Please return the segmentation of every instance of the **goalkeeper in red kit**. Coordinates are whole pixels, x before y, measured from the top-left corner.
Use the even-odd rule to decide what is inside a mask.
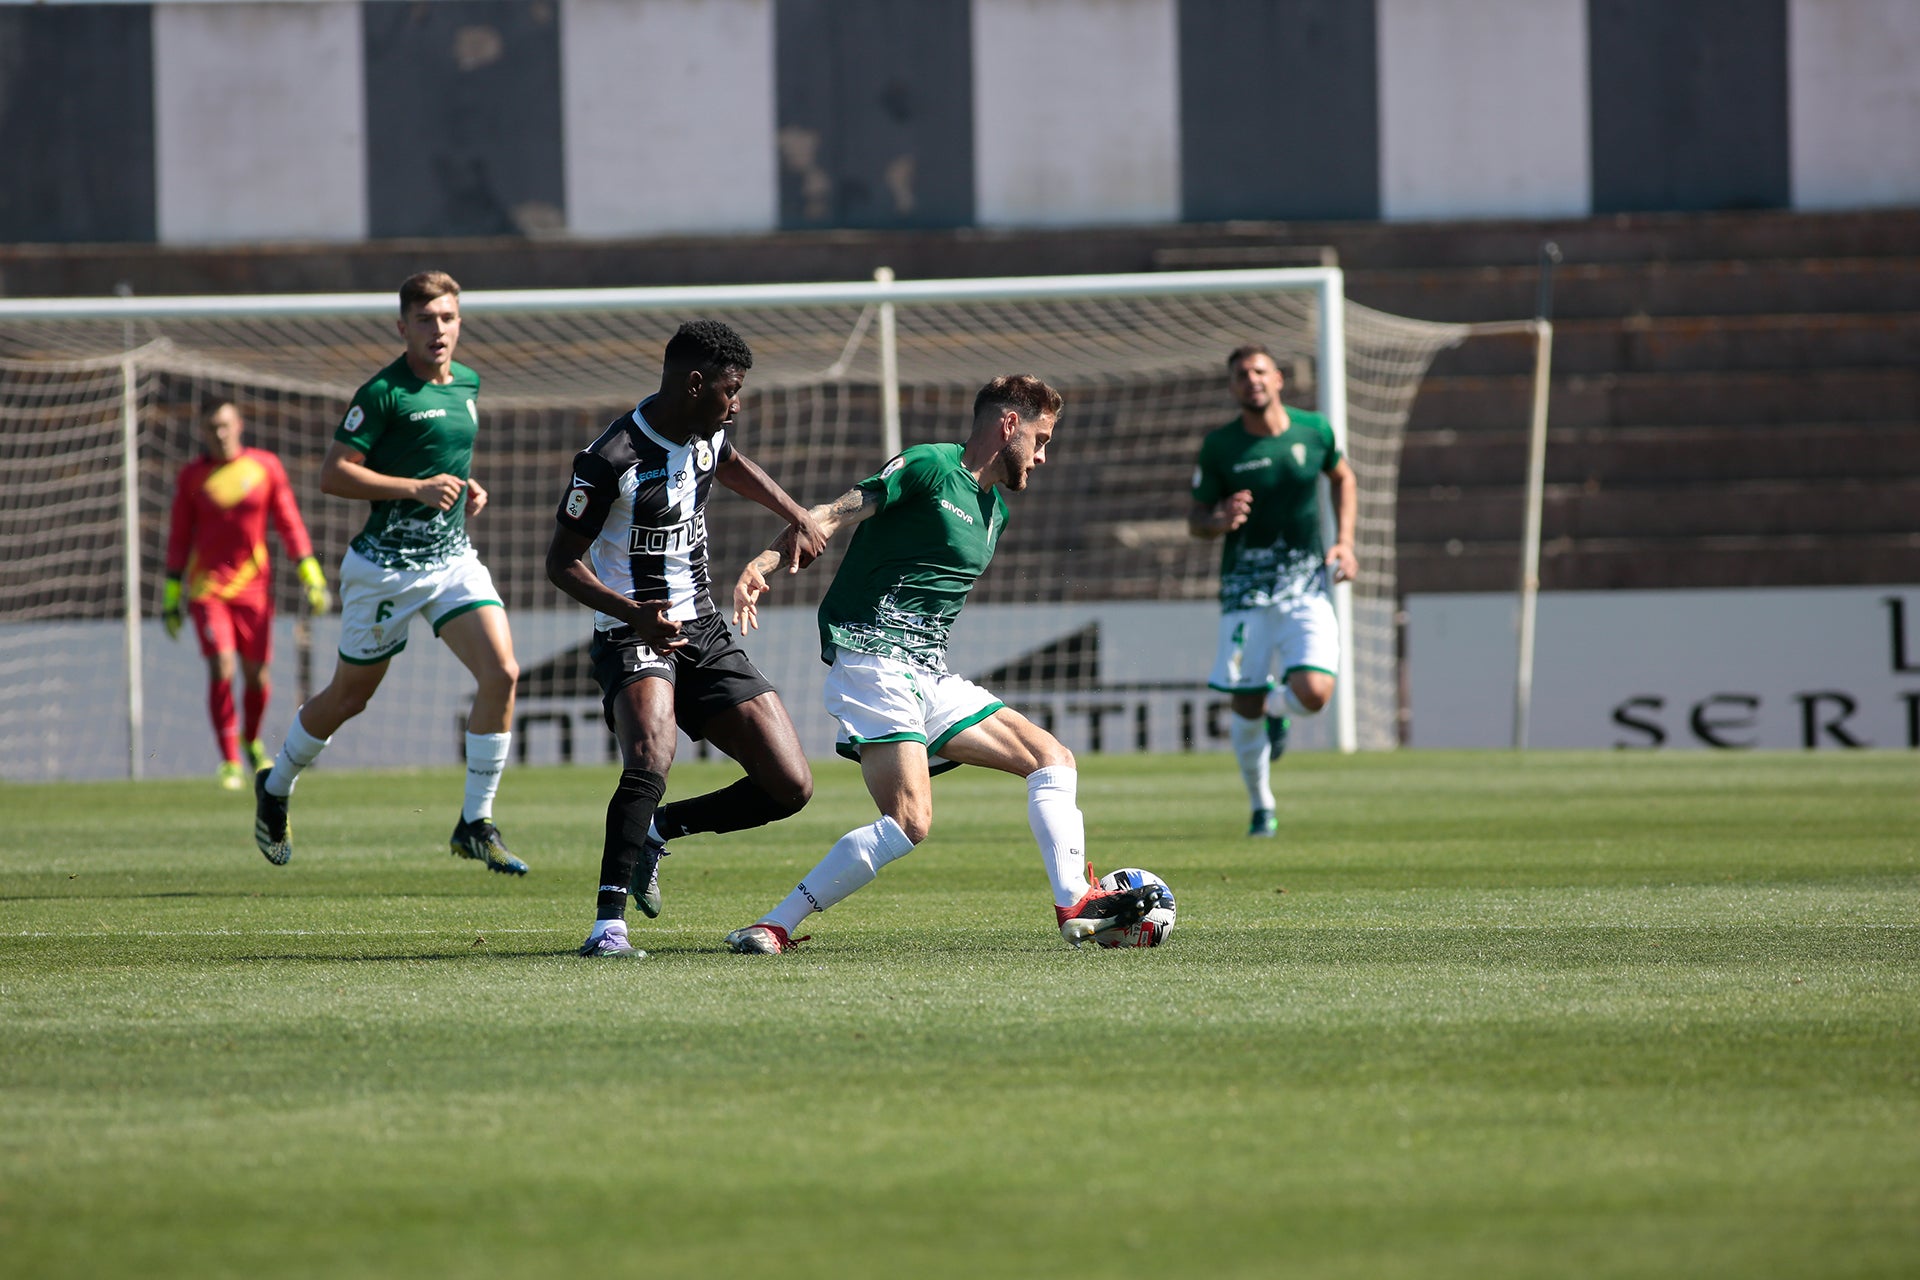
[[[190,614],[209,668],[208,708],[221,756],[218,777],[221,787],[238,791],[247,785],[240,763],[242,731],[236,720],[232,683],[237,665],[243,684],[245,746],[254,772],[272,763],[258,738],[269,691],[273,606],[266,534],[271,519],[285,552],[297,561],[297,571],[314,613],[325,613],[331,605],[328,590],[282,464],[273,453],[243,445],[244,422],[234,403],[221,401],[202,420],[203,455],[182,469],[174,494],[167,551],[163,619],[170,638],[179,636],[184,614]]]

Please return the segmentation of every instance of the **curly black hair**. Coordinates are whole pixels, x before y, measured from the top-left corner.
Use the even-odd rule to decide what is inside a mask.
[[[750,347],[729,325],[715,320],[697,320],[683,323],[666,346],[663,360],[667,369],[681,371],[697,370],[707,374],[717,374],[730,367],[744,371],[752,368],[753,359]]]

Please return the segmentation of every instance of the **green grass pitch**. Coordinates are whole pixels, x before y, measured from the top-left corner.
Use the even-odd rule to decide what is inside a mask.
[[[664,917],[632,917],[644,962],[584,962],[610,768],[511,770],[498,814],[533,874],[513,881],[447,855],[458,775],[313,773],[295,797],[293,863],[273,869],[251,848],[251,799],[192,784],[0,786],[0,1270],[8,1276],[660,1275],[887,1276],[1912,1276],[1920,1273],[1920,758],[1913,754],[1408,754],[1294,757],[1280,766],[1281,839],[1247,841],[1241,785],[1227,757],[1100,757],[1083,760],[1080,795],[1097,866],[1144,865],[1176,888],[1180,925],[1155,952],[1072,951],[1059,942],[1017,780],[967,769],[937,781],[933,839],[844,906],[809,922],[815,940],[790,957],[732,957],[719,940],[783,895],[835,836],[872,815],[852,766],[823,762],[810,809],[774,829],[681,841],[663,867]],[[725,765],[681,764],[670,796],[730,780]]]

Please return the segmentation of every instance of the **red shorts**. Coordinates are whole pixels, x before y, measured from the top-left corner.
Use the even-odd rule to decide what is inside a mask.
[[[265,665],[271,660],[273,610],[270,600],[263,596],[226,600],[212,596],[188,605],[200,643],[202,654],[210,658],[221,652],[234,652],[247,661]]]

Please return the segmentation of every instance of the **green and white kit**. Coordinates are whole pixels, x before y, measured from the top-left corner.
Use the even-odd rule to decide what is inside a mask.
[[[858,486],[878,499],[880,511],[857,526],[843,561],[818,611],[823,660],[830,663],[840,649],[892,657],[931,672],[943,672],[950,630],[972,588],[989,563],[1007,519],[1008,507],[995,486],[982,487],[961,463],[962,444],[927,444],[910,447]]]
[[[946,650],[952,626],[975,583],[990,562],[1009,511],[996,487],[980,485],[962,463],[962,444],[925,444],[909,448],[859,485],[879,501],[879,511],[859,524],[818,613],[823,660],[833,665],[827,684],[827,709],[839,724],[842,753],[854,755],[860,742],[922,741],[934,752],[949,738],[998,711],[1003,704],[984,689],[946,670]]]
[[[468,479],[478,423],[479,376],[459,362],[451,364],[452,382],[435,385],[414,375],[404,354],[359,388],[334,438],[366,455],[364,466],[385,476],[422,480],[442,473]],[[410,500],[373,501],[366,524],[350,543],[353,549],[377,565],[399,569],[431,569],[449,562],[467,548],[464,500],[456,500],[447,512]]]
[[[427,617],[437,634],[447,622],[476,608],[502,605],[490,575],[466,538],[464,492],[446,512],[411,500],[377,500],[343,560],[340,577],[341,656],[352,663],[369,664],[390,658],[404,648],[410,619],[417,614]],[[383,475],[422,480],[442,473],[469,479],[478,419],[479,376],[469,367],[453,362],[449,384],[434,384],[414,375],[404,354],[360,387],[334,438],[364,454],[364,466]]]
[[[1251,511],[1244,525],[1223,535],[1219,595],[1222,612],[1215,663],[1207,681],[1212,688],[1232,692],[1265,691],[1297,669],[1338,673],[1339,637],[1333,608],[1318,494],[1318,479],[1342,460],[1327,419],[1315,412],[1288,408],[1288,427],[1276,437],[1250,434],[1238,418],[1208,434],[1203,441],[1190,486],[1194,503],[1210,507],[1242,489],[1252,495]]]

